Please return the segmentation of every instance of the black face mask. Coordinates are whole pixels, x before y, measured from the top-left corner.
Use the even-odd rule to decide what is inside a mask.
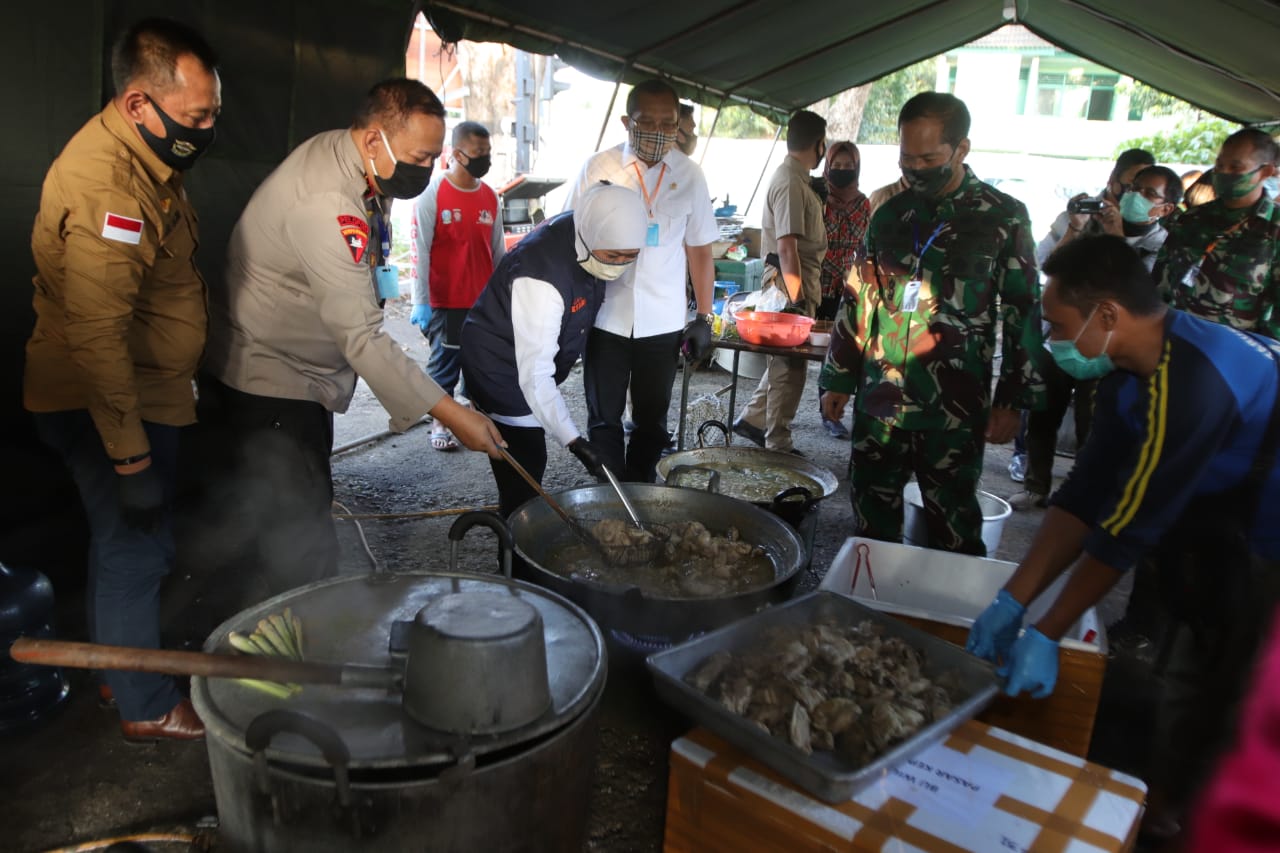
[[[405,163],[396,158],[389,145],[384,132],[379,130],[385,147],[395,163],[392,174],[386,178],[378,174],[374,160],[370,157],[370,165],[379,188],[383,195],[399,199],[412,199],[420,195],[428,187],[434,166],[422,166]]]
[[[858,178],[858,169],[831,169],[828,173],[828,180],[831,185],[839,189],[847,188],[856,182]]]
[[[468,157],[468,162],[463,165],[464,169],[473,177],[477,179],[483,178],[489,171],[491,167],[491,155],[487,154],[482,156],[472,157]]]
[[[190,128],[179,123],[166,114],[151,96],[145,95],[164,126],[166,133],[166,137],[159,137],[150,131],[142,123],[135,123],[144,141],[153,152],[170,168],[181,171],[189,169],[213,142],[216,134],[214,127],[204,128]]]

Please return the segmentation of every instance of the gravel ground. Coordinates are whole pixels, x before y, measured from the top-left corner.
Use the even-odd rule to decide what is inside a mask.
[[[75,692],[64,713],[27,736],[5,742],[0,763],[0,799],[6,802],[6,832],[0,835],[0,850],[34,850],[135,830],[186,827],[215,812],[204,749],[200,745],[167,744],[141,749],[125,747],[117,737],[114,714],[97,709],[84,675],[74,674]],[[661,849],[668,745],[688,724],[660,706],[636,661],[614,658],[599,720],[602,734],[590,812],[589,851],[649,851]],[[429,446],[429,428],[423,426],[334,457],[336,498],[354,512],[401,513],[485,506],[497,501],[487,458],[467,451],[439,452]],[[801,591],[813,588],[850,530],[847,477],[848,443],[830,439],[818,420],[814,365],[795,427],[796,444],[811,460],[840,474],[841,492],[820,504],[812,568],[801,580]],[[363,522],[369,550],[384,569],[394,571],[447,568],[447,532],[453,518]],[[170,645],[197,644],[225,614],[213,612],[214,587],[235,581],[178,572],[165,595]],[[338,418],[336,445],[386,429],[386,415],[362,383],[350,412]],[[579,463],[566,451],[552,447],[545,482],[551,491],[590,482]],[[1025,550],[1041,513],[1016,514],[1008,521],[998,558],[1017,560]],[[461,548],[459,568],[491,572],[495,543],[491,533],[481,530]],[[353,523],[339,523],[343,573],[367,572],[370,564]],[[1005,473],[1009,449],[989,448],[982,488],[1003,496],[1016,489]],[[407,311],[398,306],[389,311],[388,329],[414,358],[425,362],[426,349],[419,333],[404,320]],[[691,398],[711,394],[725,385],[727,373],[705,368],[692,375]],[[562,386],[578,424],[586,423],[580,368]],[[1143,721],[1119,715],[1107,736],[1118,743]],[[78,602],[65,600],[60,603],[67,634],[76,634]],[[1138,760],[1131,746],[1113,754],[1114,764],[1127,765]],[[739,381],[739,408],[754,386],[754,381]],[[1127,716],[1136,715],[1136,705],[1126,702]],[[1060,475],[1070,460],[1059,460]]]

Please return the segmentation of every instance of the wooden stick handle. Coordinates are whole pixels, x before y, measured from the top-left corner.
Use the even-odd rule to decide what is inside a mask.
[[[279,682],[338,684],[344,683],[344,665],[302,662],[268,656],[211,654],[198,652],[148,649],[22,637],[13,643],[10,653],[14,660],[30,664],[92,669],[115,670],[224,678],[246,678]]]
[[[562,519],[571,525],[575,524],[574,520],[542,486],[515,458],[511,456],[507,449],[498,445],[498,449],[503,457],[516,471],[547,503]]]

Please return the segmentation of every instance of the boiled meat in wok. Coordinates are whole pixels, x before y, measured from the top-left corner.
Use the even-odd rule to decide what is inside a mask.
[[[723,534],[714,533],[699,521],[668,523],[660,526],[664,541],[653,560],[643,565],[611,565],[590,548],[574,543],[562,548],[548,567],[568,577],[636,587],[647,594],[665,597],[717,597],[736,594],[771,584],[776,576],[773,561],[762,548],[741,540],[738,530],[730,526]],[[601,546],[648,546],[651,534],[626,520],[612,518],[594,522],[588,530]]]

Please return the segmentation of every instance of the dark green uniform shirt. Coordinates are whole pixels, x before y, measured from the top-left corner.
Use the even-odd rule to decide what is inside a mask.
[[[1043,345],[1037,296],[1038,288],[1028,214],[1022,203],[982,182],[967,168],[961,185],[951,195],[936,201],[905,191],[888,200],[874,214],[867,233],[868,258],[876,259],[881,275],[865,283],[856,272],[849,277],[849,290],[820,379],[821,388],[852,394],[861,386],[857,410],[903,430],[985,425],[991,405],[1023,410],[1043,406],[1044,385],[1039,366]],[[998,319],[1002,322],[1003,358],[994,397],[990,392]]]
[[[1264,195],[1254,206],[1231,211],[1218,200],[1193,208],[1177,217],[1168,229],[1169,233],[1156,262],[1154,274],[1165,300],[1179,309],[1241,330],[1255,331],[1273,338],[1280,338],[1280,317],[1275,316],[1280,290],[1280,208]]]

